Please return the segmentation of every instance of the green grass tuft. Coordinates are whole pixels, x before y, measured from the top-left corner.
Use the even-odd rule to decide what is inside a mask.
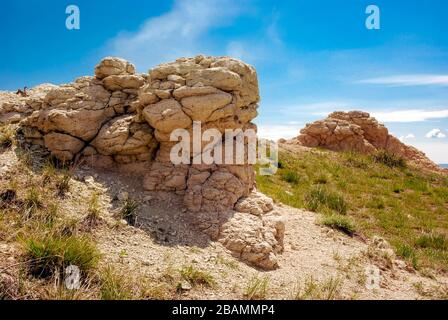
[[[71,265],[75,265],[83,272],[87,272],[93,269],[96,265],[99,255],[97,250],[93,243],[87,237],[63,236],[54,236],[48,235],[41,237],[31,237],[24,240],[25,259],[28,262],[30,273],[38,277],[47,277],[59,272],[63,272],[63,269]]]
[[[397,156],[391,153],[384,151],[380,151],[373,155],[373,159],[376,163],[380,163],[392,168],[404,168],[406,167],[406,163],[404,159]]]
[[[298,184],[300,179],[297,173],[293,171],[288,171],[290,170],[286,171],[282,174],[282,180],[283,180],[289,183],[294,184]]]
[[[329,215],[331,216],[326,216],[322,219],[321,223],[326,226],[335,229],[344,233],[352,237],[355,232],[356,232],[356,228],[353,222],[350,218],[344,216],[338,215]]]
[[[418,238],[415,243],[418,247],[425,248],[429,248],[439,250],[447,250],[448,248],[448,241],[444,235],[432,234],[426,234],[428,235],[423,235]]]
[[[139,206],[138,202],[132,199],[129,199],[125,200],[124,204],[119,213],[121,219],[123,219],[127,221],[130,225],[134,226],[136,223],[137,215],[136,217],[136,212]]]
[[[346,214],[348,209],[348,204],[341,195],[331,192],[327,190],[322,187],[315,187],[310,191],[306,197],[306,203],[305,207],[311,211],[317,211],[322,205],[340,214]]]
[[[197,269],[193,266],[191,265],[181,269],[180,272],[182,278],[187,281],[192,285],[202,285],[208,287],[213,287],[216,283],[212,275],[209,273],[205,271]]]
[[[266,299],[268,287],[269,287],[269,282],[270,280],[268,276],[261,278],[254,276],[249,282],[245,290],[244,297],[249,300],[261,300]]]
[[[6,149],[11,147],[14,143],[14,138],[16,134],[16,132],[12,127],[7,125],[8,126],[1,126],[0,129],[0,148]]]

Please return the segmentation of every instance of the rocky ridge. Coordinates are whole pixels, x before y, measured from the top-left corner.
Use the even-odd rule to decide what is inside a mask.
[[[411,146],[406,145],[397,138],[390,134],[387,128],[366,112],[358,111],[351,111],[349,112],[333,112],[326,118],[307,125],[300,131],[300,135],[296,138],[289,141],[282,141],[288,143],[301,145],[307,147],[322,147],[334,151],[352,151],[364,154],[372,154],[380,150],[384,150],[388,152],[404,159],[415,166],[437,172],[447,172],[426,157],[424,153]]]

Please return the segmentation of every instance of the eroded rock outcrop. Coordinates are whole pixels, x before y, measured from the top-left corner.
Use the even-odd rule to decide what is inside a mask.
[[[326,119],[317,121],[306,126],[300,133],[298,137],[292,141],[307,147],[323,147],[335,151],[354,151],[366,154],[370,154],[380,150],[384,150],[398,156],[419,167],[435,171],[442,171],[442,169],[426,157],[424,153],[414,148],[403,143],[398,139],[390,134],[387,128],[382,124],[365,112],[357,111],[349,112],[335,112],[329,115]]]
[[[5,123],[20,123],[20,132],[25,142],[33,148],[43,148],[61,161],[76,161],[81,158],[87,158],[91,164],[101,163],[110,169],[119,164],[141,163],[145,168],[145,172],[137,178],[142,178],[142,187],[151,192],[174,192],[184,197],[185,208],[196,217],[202,217],[197,225],[241,258],[260,267],[270,269],[278,267],[276,255],[283,250],[283,235],[284,223],[276,214],[271,200],[254,192],[255,179],[253,167],[245,161],[223,164],[219,162],[205,163],[202,155],[221,144],[223,156],[226,148],[233,148],[238,136],[225,137],[226,130],[240,130],[235,135],[241,135],[242,130],[251,129],[256,133],[256,126],[251,122],[257,115],[259,96],[257,75],[254,68],[238,60],[226,57],[197,56],[193,58],[182,58],[173,62],[159,65],[145,74],[137,74],[133,64],[119,58],[105,58],[96,67],[94,76],[81,77],[72,83],[58,86],[45,85],[29,90],[24,94],[0,93],[0,122]],[[194,134],[199,134],[200,146],[209,148],[198,150],[192,146],[187,153],[188,163],[174,164],[170,156],[172,149],[178,142],[171,139],[171,134],[177,129],[184,129],[194,141]],[[201,141],[202,135],[209,128],[222,135],[219,139],[211,141]],[[243,158],[247,158],[247,141],[243,139],[245,146]],[[222,219],[214,220],[218,215]]]
[[[175,129],[186,129],[193,137],[193,122],[201,122],[201,134],[208,129],[214,128],[224,135],[226,129],[246,129],[255,127],[250,121],[258,115],[256,111],[259,98],[257,76],[254,68],[236,59],[198,56],[194,58],[184,58],[171,63],[163,64],[149,71],[150,82],[140,89],[138,100],[133,104],[142,121],[146,120],[155,130],[155,136],[160,145],[152,170],[145,178],[144,185],[150,190],[185,190],[185,205],[191,211],[220,211],[232,208],[240,198],[249,195],[254,186],[253,168],[249,165],[207,165],[201,162],[188,166],[172,166],[169,153],[174,145],[169,136]],[[199,157],[191,147],[190,158]]]

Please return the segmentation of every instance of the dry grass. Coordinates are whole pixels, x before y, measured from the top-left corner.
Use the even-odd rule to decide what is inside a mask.
[[[269,286],[269,282],[270,280],[268,276],[262,277],[262,278],[255,276],[249,281],[249,282],[246,287],[244,295],[245,298],[249,300],[261,300],[266,299]]]
[[[342,283],[342,280],[338,278],[330,278],[322,282],[318,282],[312,277],[308,277],[303,284],[297,284],[294,293],[293,300],[334,300],[339,298],[340,291]]]

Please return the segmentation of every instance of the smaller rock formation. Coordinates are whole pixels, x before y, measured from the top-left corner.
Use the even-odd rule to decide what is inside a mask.
[[[323,147],[333,151],[353,151],[365,154],[372,154],[380,150],[384,150],[402,158],[419,167],[439,172],[443,170],[429,159],[428,159],[424,153],[414,148],[403,143],[398,139],[390,134],[387,128],[382,124],[365,112],[359,111],[353,111],[349,112],[336,112],[332,113],[325,119],[309,124],[301,131],[299,136],[290,142],[297,143],[306,147]]]

